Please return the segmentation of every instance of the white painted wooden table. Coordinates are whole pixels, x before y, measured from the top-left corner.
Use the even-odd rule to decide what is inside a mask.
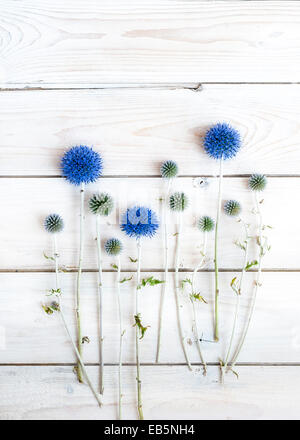
[[[105,163],[104,176],[99,183],[88,187],[90,194],[99,188],[111,192],[118,202],[116,211],[103,225],[104,239],[114,235],[121,237],[127,246],[122,258],[123,270],[130,273],[136,268],[128,257],[136,257],[134,243],[122,236],[118,228],[118,214],[131,202],[148,202],[160,213],[161,181],[158,168],[163,160],[172,159],[178,162],[181,176],[175,185],[189,194],[193,203],[187,214],[182,260],[182,278],[186,277],[197,262],[199,236],[195,228],[195,219],[202,214],[216,214],[217,165],[202,152],[201,139],[207,127],[219,120],[230,120],[242,133],[244,147],[238,158],[225,166],[224,198],[236,198],[242,202],[246,218],[250,213],[252,201],[246,186],[247,176],[256,170],[268,174],[269,185],[265,195],[264,217],[274,228],[270,233],[272,251],[265,259],[263,281],[253,322],[237,368],[240,378],[228,374],[224,386],[220,384],[218,362],[224,355],[231,329],[234,301],[229,282],[242,265],[240,252],[232,243],[242,232],[230,219],[222,219],[223,236],[221,242],[221,340],[220,344],[204,343],[203,349],[210,366],[206,378],[199,373],[199,361],[194,344],[188,348],[196,370],[191,374],[185,366],[177,332],[173,289],[166,298],[167,324],[163,329],[161,364],[155,365],[158,312],[161,287],[149,288],[142,293],[141,306],[145,322],[151,326],[141,344],[142,373],[145,417],[149,419],[258,419],[299,418],[300,398],[300,286],[298,201],[300,190],[300,3],[293,1],[265,1],[103,0],[19,0],[2,0],[0,23],[1,50],[0,75],[0,183],[0,241],[1,245],[0,276],[0,419],[115,419],[117,414],[117,385],[118,327],[113,286],[115,274],[105,258],[105,405],[100,412],[87,386],[78,384],[72,370],[74,355],[57,317],[45,315],[41,309],[46,290],[53,287],[53,266],[42,255],[52,250],[49,237],[42,229],[42,219],[54,210],[65,216],[66,228],[60,239],[62,263],[75,268],[78,257],[78,198],[75,190],[60,177],[59,160],[65,148],[78,143],[91,144],[102,153]],[[84,347],[84,358],[96,384],[98,376],[98,361],[95,233],[93,220],[88,214],[84,271],[83,325],[92,342]],[[133,311],[133,284],[127,283],[121,293],[126,327],[124,362],[124,418],[136,418]],[[210,304],[199,307],[199,324],[206,338],[212,338],[213,296],[213,275],[211,261],[197,279],[198,285]],[[142,271],[162,278],[161,234],[145,246]],[[74,286],[76,274],[71,271],[63,276],[64,299],[68,320],[74,332]],[[242,303],[241,319],[247,316],[254,273],[247,273],[247,288]],[[192,337],[190,308],[182,298],[185,336]],[[209,184],[205,190],[196,186],[198,176],[207,176]],[[170,255],[173,255],[175,229],[171,229]],[[171,257],[170,279],[173,283],[174,261]]]

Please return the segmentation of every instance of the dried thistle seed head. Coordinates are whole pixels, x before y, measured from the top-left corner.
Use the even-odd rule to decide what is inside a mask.
[[[114,205],[113,199],[112,198],[109,194],[105,193],[101,193],[99,194],[95,194],[91,197],[89,201],[89,205],[91,212],[98,215],[107,216],[112,212]]]
[[[207,216],[203,216],[199,219],[198,223],[198,227],[201,231],[205,232],[209,232],[213,231],[215,227],[215,223],[213,219],[211,217]]]
[[[224,210],[227,215],[232,216],[237,216],[240,214],[241,210],[241,206],[239,202],[235,200],[229,200],[225,202],[224,206]]]
[[[170,196],[169,201],[169,205],[171,210],[176,211],[183,211],[187,208],[188,204],[188,199],[185,193],[181,192],[176,192]]]
[[[47,232],[52,233],[57,233],[62,231],[64,227],[64,223],[62,218],[60,215],[56,214],[51,214],[47,216],[44,221],[44,227]]]
[[[261,174],[252,174],[248,181],[248,185],[251,190],[254,191],[263,191],[265,188],[267,184],[267,179],[265,175]]]
[[[114,238],[111,238],[106,241],[104,245],[105,250],[107,253],[108,254],[112,256],[116,256],[120,254],[123,248],[122,242],[118,239]]]
[[[172,161],[169,160],[164,162],[161,167],[161,174],[163,178],[167,178],[168,179],[176,177],[178,173],[178,166],[176,162]]]

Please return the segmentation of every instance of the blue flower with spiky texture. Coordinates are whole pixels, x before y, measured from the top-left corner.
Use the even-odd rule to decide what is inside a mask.
[[[136,206],[132,208],[128,208],[126,212],[123,215],[121,221],[121,230],[125,232],[128,236],[138,238],[143,237],[150,237],[154,236],[157,231],[159,227],[159,223],[156,214],[150,209],[146,207]]]
[[[239,132],[228,124],[226,123],[218,123],[210,128],[207,132],[204,139],[204,148],[207,154],[211,157],[217,159],[229,159],[235,157],[241,146],[241,137]]]
[[[95,181],[101,176],[102,172],[102,159],[99,153],[95,151],[90,147],[82,145],[78,146],[74,146],[66,152],[62,158],[61,163],[61,167],[63,176],[71,183],[75,185],[79,185],[83,183],[87,184]]]

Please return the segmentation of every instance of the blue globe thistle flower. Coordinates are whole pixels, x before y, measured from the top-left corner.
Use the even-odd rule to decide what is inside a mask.
[[[204,139],[204,148],[207,154],[211,157],[217,159],[224,159],[224,160],[232,158],[236,155],[241,146],[241,140],[240,133],[235,129],[226,123],[218,123],[210,128],[207,132]]]
[[[160,169],[162,177],[168,179],[170,179],[176,177],[178,173],[178,166],[176,162],[169,160],[167,161],[166,161],[161,165],[161,169]]]
[[[267,179],[265,175],[261,174],[252,174],[249,179],[248,181],[248,185],[251,190],[254,191],[263,191],[265,188],[267,184]]]
[[[242,208],[240,203],[238,201],[234,200],[229,200],[225,202],[224,206],[224,210],[227,215],[232,216],[238,216],[241,212]]]
[[[61,167],[63,176],[71,183],[78,186],[83,183],[87,184],[95,181],[101,176],[102,172],[102,159],[99,153],[95,151],[90,147],[82,145],[78,146],[74,146],[66,152],[62,158],[61,163]]]
[[[113,238],[111,238],[106,241],[104,245],[105,251],[106,251],[108,255],[115,256],[119,255],[122,251],[123,247],[122,243],[119,239]]]
[[[128,236],[138,238],[143,237],[150,237],[154,236],[157,231],[159,227],[159,223],[155,212],[150,209],[146,207],[135,206],[135,207],[126,209],[128,210],[123,214],[121,221],[121,230],[125,232]]]
[[[64,227],[64,222],[61,216],[57,214],[54,213],[47,216],[44,221],[44,227],[47,232],[52,233],[57,233],[62,231]]]

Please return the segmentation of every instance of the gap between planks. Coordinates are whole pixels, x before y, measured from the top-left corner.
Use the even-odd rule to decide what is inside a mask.
[[[0,269],[0,273],[55,273],[55,269],[47,269],[43,268],[39,269],[4,269]],[[264,273],[296,273],[300,272],[300,268],[294,268],[290,269],[284,268],[266,268],[261,270]],[[146,269],[141,269],[141,273],[164,273],[165,269],[144,268]],[[243,270],[240,268],[219,268],[220,273],[240,272]],[[192,273],[195,269],[187,268],[180,268],[179,271],[181,273]],[[211,268],[212,269],[200,269],[196,272],[201,273],[213,273],[215,269]],[[98,269],[90,269],[82,269],[82,273],[98,273]],[[121,273],[136,273],[136,269],[128,269],[124,268]],[[112,269],[103,269],[102,272],[105,273],[116,273],[116,270]],[[69,273],[76,273],[79,271],[76,269],[71,269],[66,272]],[[251,272],[256,273],[258,269],[251,269],[246,272],[251,273]],[[168,273],[174,273],[176,269],[168,269]]]
[[[0,175],[0,179],[39,179],[39,178],[43,179],[47,179],[51,178],[56,179],[60,179],[65,178],[61,175]],[[157,174],[158,175],[105,175],[101,176],[101,179],[118,179],[122,178],[135,179],[139,178],[143,179],[160,178],[161,180],[161,175]],[[178,175],[177,178],[199,178],[197,177],[206,178],[215,178],[219,175],[205,174],[199,174],[195,175],[191,174],[186,174],[184,175]],[[264,175],[268,178],[299,178],[300,174],[266,174]],[[251,174],[244,173],[246,174],[224,174],[222,178],[246,178],[251,176]]]
[[[100,83],[92,86],[81,84],[70,84],[70,88],[63,84],[51,84],[47,83],[43,85],[35,84],[29,85],[22,83],[15,83],[10,86],[4,87],[5,86],[0,87],[0,92],[37,91],[46,91],[51,90],[55,91],[72,90],[96,90],[119,89],[148,89],[171,90],[189,90],[193,92],[201,92],[204,85],[281,85],[300,85],[300,81],[293,82],[285,81],[273,82],[275,81],[267,82],[250,82],[244,81],[234,82],[227,82],[219,81],[221,82],[199,81],[201,82],[189,83],[156,83],[142,84],[130,83]]]
[[[76,362],[72,363],[0,363],[0,367],[6,367],[10,366],[15,367],[47,367],[51,366],[64,367],[71,367],[76,365]],[[234,366],[241,367],[296,367],[300,367],[300,363],[290,362],[292,363],[287,363],[281,362],[273,363],[261,362],[263,363],[251,362],[238,363],[238,361]],[[140,363],[140,366],[147,367],[158,367],[187,366],[187,363]],[[105,363],[103,367],[114,367],[120,365],[117,363]],[[220,363],[208,362],[205,365],[213,367],[219,367]],[[122,363],[122,367],[131,367],[136,366],[136,363]],[[100,363],[89,363],[85,362],[84,364],[89,367],[94,366],[98,367]],[[195,367],[200,367],[204,364],[199,363],[191,362],[191,365]]]

